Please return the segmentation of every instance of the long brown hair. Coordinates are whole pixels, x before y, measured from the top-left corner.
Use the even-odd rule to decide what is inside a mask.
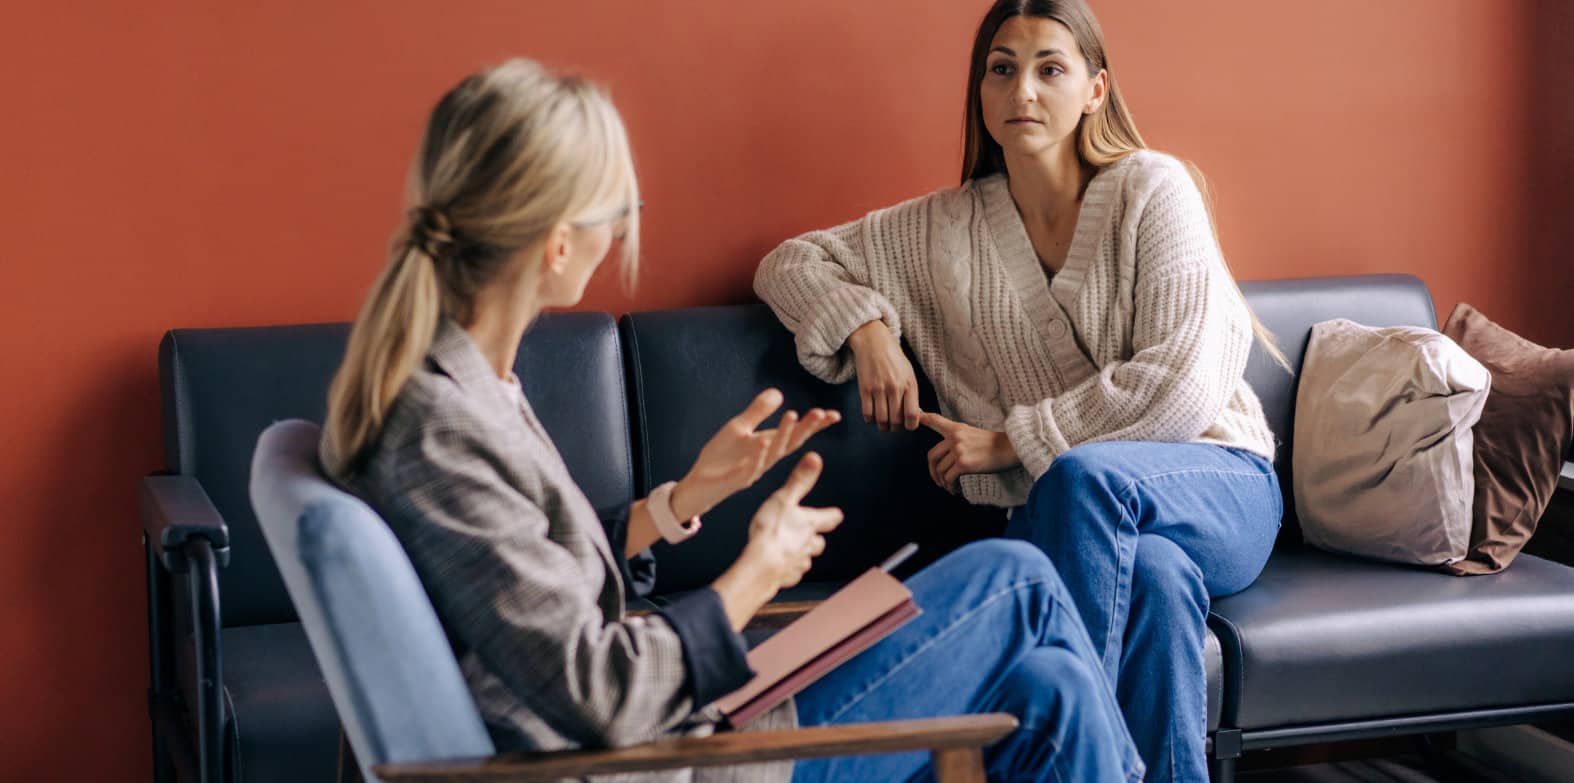
[[[1006,172],[1003,150],[989,133],[983,121],[980,91],[992,42],[1000,27],[1011,17],[1024,16],[1053,20],[1067,27],[1076,42],[1091,77],[1104,70],[1108,78],[1106,97],[1092,112],[1082,117],[1077,128],[1079,157],[1084,163],[1101,169],[1139,150],[1149,149],[1138,130],[1121,93],[1109,62],[1101,26],[1084,0],[997,0],[981,20],[972,49],[965,109],[965,128],[961,183]],[[1291,369],[1273,334],[1251,313],[1253,334],[1272,359],[1287,370]],[[1216,245],[1219,240],[1209,183],[1197,165],[1183,160],[1205,203]]]
[[[330,388],[321,459],[328,473],[343,480],[354,474],[399,393],[429,349],[441,317],[450,317],[464,327],[472,323],[475,295],[496,280],[521,251],[539,244],[560,223],[586,224],[625,218],[629,227],[621,249],[626,282],[632,278],[638,250],[638,194],[624,126],[605,94],[582,79],[556,76],[532,61],[515,59],[469,77],[444,95],[432,112],[407,182],[407,216],[393,236],[386,266],[372,288],[351,331],[346,354]],[[532,277],[540,271],[528,263],[521,274]]]

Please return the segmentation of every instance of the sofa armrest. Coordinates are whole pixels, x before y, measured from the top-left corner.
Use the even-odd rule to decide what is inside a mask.
[[[1561,471],[1558,482],[1558,489],[1574,491],[1574,462],[1565,462]]]
[[[185,570],[184,549],[195,538],[205,539],[212,550],[219,566],[227,566],[229,559],[228,527],[198,481],[190,476],[174,475],[155,475],[142,478],[139,489],[139,511],[148,541],[167,570],[178,573]]]
[[[492,758],[376,765],[373,770],[384,782],[415,781],[430,783],[453,781],[547,781],[596,775],[716,766],[817,757],[932,750],[941,781],[975,779],[968,775],[952,777],[945,772],[968,766],[976,768],[977,780],[983,781],[979,750],[1015,730],[1019,722],[1008,714],[993,713],[917,720],[816,727],[756,732],[722,732],[707,737],[666,739],[620,749],[501,754]]]

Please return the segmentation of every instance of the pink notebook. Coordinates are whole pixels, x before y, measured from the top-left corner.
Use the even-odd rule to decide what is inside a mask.
[[[871,569],[748,653],[748,661],[757,674],[748,684],[714,702],[732,726],[739,727],[779,704],[838,665],[867,648],[921,613],[906,586],[880,568]]]

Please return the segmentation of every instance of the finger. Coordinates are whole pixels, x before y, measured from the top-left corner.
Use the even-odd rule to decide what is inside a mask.
[[[827,533],[840,525],[844,518],[844,512],[839,508],[831,507],[823,508],[805,508],[806,518],[818,533]]]
[[[937,464],[936,472],[939,477],[943,479],[957,466],[958,460],[955,451],[947,453]]]
[[[881,431],[889,431],[889,398],[888,394],[882,391],[877,391],[874,396],[874,400],[875,422]]]
[[[960,491],[959,481],[963,471],[959,465],[954,465],[944,474],[945,486],[947,490],[954,494]]]
[[[903,396],[903,416],[906,429],[910,431],[916,430],[920,421],[921,410],[919,406],[917,387],[916,383],[908,383]]]
[[[919,423],[943,435],[948,434],[955,427],[955,423],[947,418],[937,413],[931,412],[921,412],[919,418]]]
[[[814,485],[821,473],[823,466],[823,460],[815,452],[808,452],[799,462],[779,491],[783,494],[785,500],[794,505],[798,504]]]
[[[840,421],[840,413],[823,409],[814,409],[800,423],[795,433],[794,442],[789,449],[789,453],[802,447],[813,436]]]
[[[888,393],[888,424],[890,431],[895,431],[903,426],[903,402],[904,392],[902,388],[893,388]]]
[[[774,388],[768,388],[758,394],[745,410],[733,418],[732,422],[743,427],[752,432],[768,417],[780,407],[783,402],[784,398],[781,392]]]
[[[931,479],[939,486],[941,483],[941,475],[938,468],[940,461],[951,451],[952,442],[944,440],[928,452],[927,465]]]
[[[808,551],[811,557],[816,557],[823,553],[826,545],[826,541],[823,535],[816,534],[810,539]]]
[[[800,422],[798,415],[794,410],[784,413],[776,429],[776,436],[764,464],[773,465],[788,453],[796,449],[791,445]]]
[[[866,423],[872,423],[874,411],[874,391],[860,386],[861,412]]]
[[[768,431],[768,435],[756,441],[749,466],[749,484],[757,481],[770,466],[774,464],[775,460],[771,459],[773,448],[782,438],[777,431]]]

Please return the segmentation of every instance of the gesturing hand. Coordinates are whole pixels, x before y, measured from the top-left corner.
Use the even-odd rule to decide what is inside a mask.
[[[782,405],[783,395],[777,389],[767,389],[759,394],[745,410],[730,420],[705,444],[691,469],[674,490],[671,502],[679,519],[703,513],[734,493],[753,485],[767,471],[785,456],[801,448],[810,437],[841,419],[840,413],[818,408],[809,410],[801,419],[793,410],[785,412],[775,428],[758,430],[759,425]]]
[[[1005,433],[986,430],[951,420],[937,413],[926,412],[921,415],[921,423],[943,436],[942,441],[928,452],[928,466],[932,481],[953,494],[960,492],[959,481],[961,475],[1000,472],[1019,465],[1020,459]]]
[[[835,508],[811,508],[800,505],[807,492],[813,487],[821,472],[824,463],[818,455],[811,452],[803,457],[785,484],[770,496],[751,521],[749,542],[740,560],[759,570],[776,591],[797,584],[809,569],[813,558],[825,551],[824,535],[839,525],[843,518],[842,510]]]
[[[877,425],[881,431],[894,431],[900,426],[912,431],[917,428],[921,411],[918,400],[918,387],[915,372],[911,363],[903,352],[899,341],[882,321],[870,321],[854,332],[847,341],[854,354],[856,376],[859,386],[863,419]]]

